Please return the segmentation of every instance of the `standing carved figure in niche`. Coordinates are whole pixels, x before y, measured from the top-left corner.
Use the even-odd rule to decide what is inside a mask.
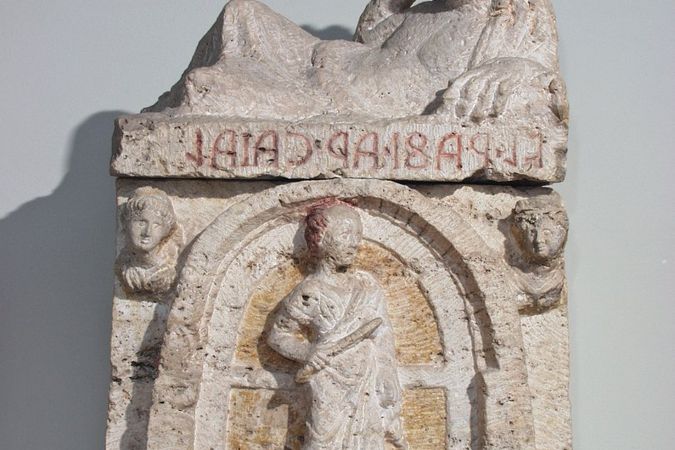
[[[133,293],[156,294],[164,293],[170,289],[176,277],[176,263],[179,251],[183,243],[182,229],[176,222],[176,218],[171,201],[163,191],[150,187],[142,187],[134,191],[123,208],[122,221],[128,243],[116,261],[117,273],[126,290]]]
[[[383,289],[369,273],[350,269],[362,238],[362,224],[358,213],[351,205],[330,198],[313,207],[306,218],[305,237],[313,266],[312,272],[283,300],[268,337],[268,344],[284,357],[300,362],[303,366],[296,375],[296,382],[308,384],[312,396],[307,418],[303,450],[372,450],[383,449],[386,441],[401,449],[407,449],[400,418],[402,391],[398,377],[393,332],[387,313]]]
[[[568,231],[568,217],[559,198],[552,196],[545,196],[518,201],[513,211],[511,225],[512,234],[519,247],[519,261],[514,268],[515,278],[524,297],[520,303],[521,309],[543,310],[556,305],[563,298],[566,287],[563,258],[563,251],[566,243]]]

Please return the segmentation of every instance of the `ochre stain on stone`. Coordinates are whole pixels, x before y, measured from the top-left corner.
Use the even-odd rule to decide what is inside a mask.
[[[240,331],[235,356],[238,361],[256,367],[262,367],[268,370],[285,372],[290,373],[296,371],[298,364],[283,357],[267,345],[267,335],[271,327],[275,309],[283,298],[287,296],[302,280],[302,275],[298,267],[290,262],[271,271],[255,288],[249,301]]]
[[[411,450],[436,450],[446,448],[446,436],[447,432],[446,425],[446,398],[444,390],[440,388],[421,388],[404,391],[402,415],[405,436]]]
[[[369,272],[377,279],[385,291],[388,312],[394,331],[398,365],[439,364],[443,362],[443,351],[436,321],[429,303],[419,287],[417,281],[411,271],[389,251],[371,242],[366,242],[361,246],[353,269]],[[270,370],[291,373],[297,369],[297,364],[281,356],[269,347],[266,342],[274,311],[284,297],[288,295],[302,280],[303,276],[300,269],[292,260],[287,263],[271,271],[254,289],[249,301],[239,334],[235,357],[241,363]]]
[[[300,405],[304,404],[301,393],[297,391],[254,389],[233,389],[230,394],[229,409],[230,413],[228,427],[227,448],[235,450],[262,450],[277,449],[300,450],[304,433],[304,417]]]
[[[301,449],[305,430],[304,415],[308,401],[301,391],[254,389],[233,389],[230,394],[227,444],[229,449],[244,450],[282,449],[297,450]],[[414,389],[404,391],[402,415],[404,431],[410,450],[436,450],[446,447],[446,399],[443,389]],[[387,443],[387,450],[394,449]]]
[[[378,280],[385,291],[388,313],[394,330],[398,364],[403,365],[430,364],[439,364],[443,362],[443,351],[435,317],[428,301],[420,289],[416,279],[411,271],[407,270],[404,264],[390,252],[384,248],[373,243],[367,242],[360,249],[354,266],[358,269],[369,272]]]

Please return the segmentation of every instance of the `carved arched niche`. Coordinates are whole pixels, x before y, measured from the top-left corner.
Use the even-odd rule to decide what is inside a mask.
[[[493,253],[474,230],[449,205],[432,200],[403,185],[380,180],[328,180],[287,184],[253,195],[221,214],[189,247],[167,326],[148,433],[148,449],[297,448],[301,446],[303,390],[294,383],[295,366],[266,347],[264,336],[270,311],[303,277],[301,225],[309,205],[325,197],[336,197],[355,201],[363,222],[364,240],[356,265],[374,275],[385,289],[389,313],[394,328],[400,379],[405,389],[402,417],[411,449],[531,448],[533,432],[526,372],[515,293],[508,280],[508,271],[501,257]]]

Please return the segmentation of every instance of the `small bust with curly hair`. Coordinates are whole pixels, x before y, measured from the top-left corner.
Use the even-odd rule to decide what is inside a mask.
[[[569,223],[567,215],[564,208],[557,197],[548,197],[534,198],[518,201],[513,209],[513,233],[527,258],[542,264],[548,264],[559,259],[566,243]]]
[[[511,218],[511,233],[516,249],[512,266],[515,281],[523,294],[519,299],[519,308],[523,311],[539,311],[554,307],[564,301],[566,294],[566,286],[563,257],[562,257],[568,234],[568,217],[559,197],[554,195],[547,195],[518,201],[513,210]]]
[[[177,225],[175,213],[169,197],[161,190],[151,187],[141,187],[134,191],[122,209],[122,221],[127,240],[127,244],[117,260],[117,273],[126,290],[133,293],[162,293],[170,290],[176,275],[176,262],[179,250],[182,244],[182,229]]]

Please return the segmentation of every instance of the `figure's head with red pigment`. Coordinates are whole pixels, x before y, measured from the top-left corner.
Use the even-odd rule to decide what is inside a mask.
[[[359,245],[362,239],[362,224],[359,214],[355,208],[346,202],[333,198],[327,198],[313,205],[309,210],[305,225],[305,238],[310,254],[314,260],[327,263],[337,269],[346,268],[352,264],[356,256]]]

